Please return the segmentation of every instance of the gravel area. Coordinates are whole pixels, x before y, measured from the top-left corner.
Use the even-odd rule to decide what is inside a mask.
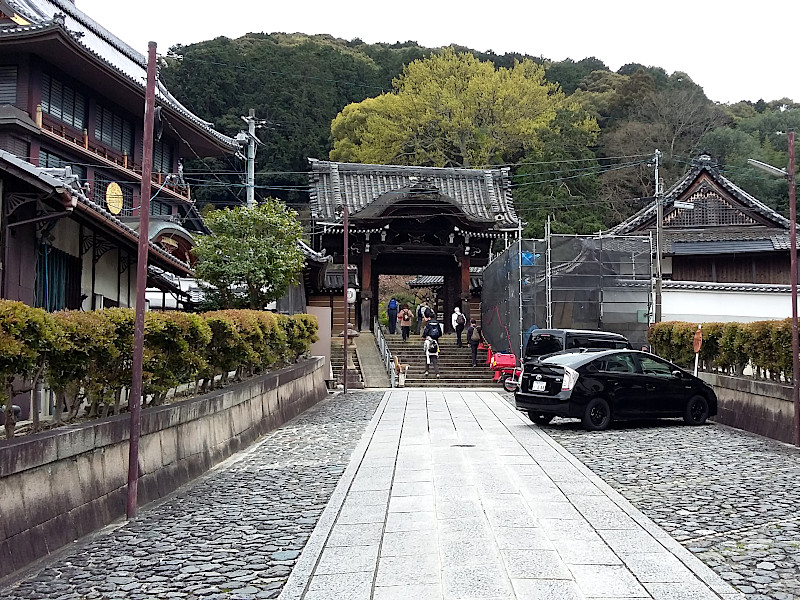
[[[773,599],[782,600],[800,599],[800,449],[765,438],[715,424],[698,427],[685,426],[681,421],[669,419],[630,423],[613,423],[610,430],[598,433],[583,432],[577,420],[557,419],[542,429],[661,527],[751,600]],[[505,396],[513,404],[513,395]]]
[[[94,535],[71,546],[37,572],[0,590],[0,598],[7,600],[23,599],[58,600],[126,599],[139,600],[247,600],[277,597],[348,463],[351,454],[382,398],[382,392],[356,392],[331,397],[261,440],[247,450],[160,502],[141,510],[136,520]]]

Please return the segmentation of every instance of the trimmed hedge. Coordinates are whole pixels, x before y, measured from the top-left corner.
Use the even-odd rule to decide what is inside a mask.
[[[6,433],[12,438],[15,423],[9,400],[15,394],[33,389],[42,378],[58,396],[56,421],[61,422],[66,409],[66,421],[74,418],[84,401],[89,402],[89,416],[103,416],[121,411],[120,400],[131,379],[135,311],[131,309],[105,309],[91,312],[67,311],[52,313],[14,301],[0,300],[0,407],[6,406]],[[169,391],[192,382],[208,391],[216,381],[223,385],[231,371],[238,377],[252,375],[295,361],[308,352],[311,344],[317,340],[318,323],[315,316],[304,314],[289,316],[253,310],[224,310],[200,314],[150,311],[146,313],[143,358],[143,395],[152,406],[163,402]]]
[[[791,319],[742,323],[728,323],[712,322],[702,324],[703,342],[700,353],[700,359],[704,369],[741,377],[746,366],[750,364],[755,378],[787,382],[792,380],[792,362]],[[650,326],[648,333],[648,340],[654,352],[679,365],[690,366],[694,362],[693,339],[698,323],[676,322],[662,322]]]

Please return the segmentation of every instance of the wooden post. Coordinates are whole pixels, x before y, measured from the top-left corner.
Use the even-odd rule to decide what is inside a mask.
[[[149,244],[149,206],[151,189],[156,67],[156,42],[149,42],[149,48],[144,113],[142,179],[139,214],[140,222],[138,234],[137,281],[134,331],[134,341],[132,369],[132,383],[129,397],[130,421],[129,463],[126,514],[128,519],[135,517],[137,509],[138,489],[138,463],[141,420],[142,379],[146,291]]]

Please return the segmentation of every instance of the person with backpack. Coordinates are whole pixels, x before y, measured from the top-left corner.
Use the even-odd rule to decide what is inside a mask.
[[[477,326],[475,318],[470,320],[470,325],[467,330],[467,340],[470,346],[471,352],[472,367],[477,367],[477,352],[479,344],[483,341],[482,331],[480,327]]]
[[[387,305],[388,327],[390,334],[395,334],[396,330],[398,310],[398,304],[396,299],[393,296],[389,301]]]
[[[466,321],[464,314],[460,311],[459,307],[455,307],[451,317],[452,326],[456,333],[457,337],[457,347],[462,347],[462,334],[465,327]]]
[[[431,338],[438,341],[442,334],[442,330],[441,326],[438,321],[434,318],[430,318],[425,325],[422,335],[426,339],[430,337]]]
[[[426,358],[426,367],[424,372],[424,376],[428,376],[431,365],[432,365],[437,379],[440,375],[438,360],[439,348],[438,340],[430,336],[427,336],[423,346]]]
[[[424,318],[427,307],[423,302],[417,307],[416,314],[417,319],[416,326],[416,332],[418,336],[421,333],[423,325]]]
[[[410,330],[413,317],[412,313],[409,309],[407,304],[403,304],[397,318],[400,324],[402,335],[402,339],[404,342],[408,340],[410,334]]]

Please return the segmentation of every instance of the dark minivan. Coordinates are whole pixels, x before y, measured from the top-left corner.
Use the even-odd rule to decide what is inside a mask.
[[[565,351],[576,351],[582,349],[630,349],[631,345],[623,335],[611,332],[602,331],[571,329],[537,329],[532,331],[525,348],[524,360],[536,359],[540,356]]]

